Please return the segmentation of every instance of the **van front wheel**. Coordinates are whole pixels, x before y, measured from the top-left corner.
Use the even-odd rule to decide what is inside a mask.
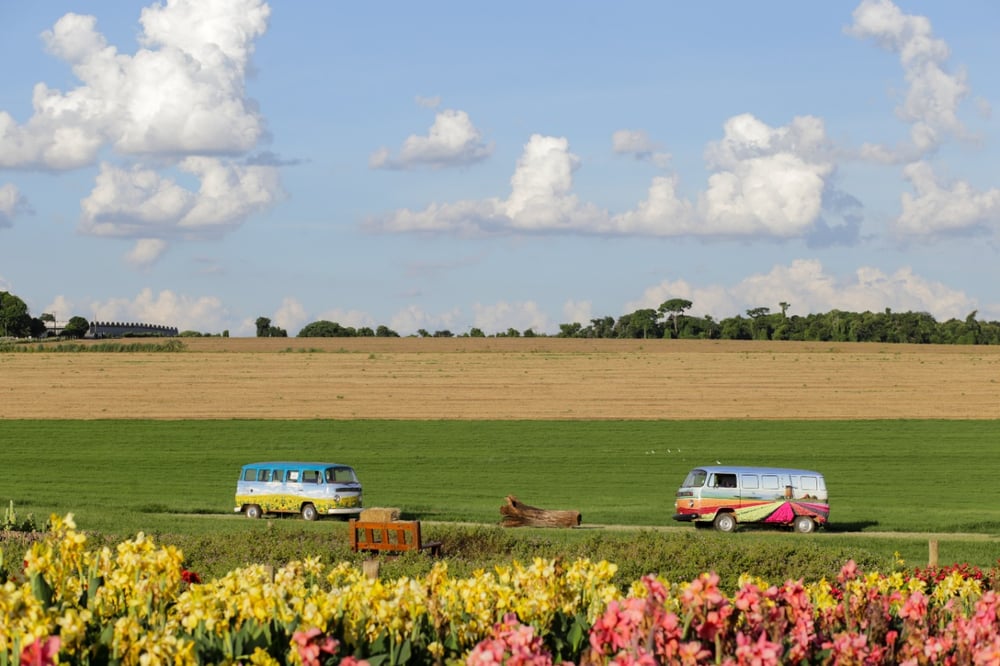
[[[317,519],[318,515],[316,508],[311,504],[306,504],[302,506],[301,512],[302,518],[308,521],[312,521]]]
[[[254,504],[246,507],[245,512],[246,517],[253,519],[259,519],[262,515],[262,511],[260,506]]]
[[[815,529],[815,523],[811,517],[807,516],[797,516],[793,524],[794,530],[799,533],[812,533]]]
[[[732,513],[726,512],[726,513],[718,513],[714,521],[714,526],[717,531],[729,533],[735,531],[737,523],[735,518]]]

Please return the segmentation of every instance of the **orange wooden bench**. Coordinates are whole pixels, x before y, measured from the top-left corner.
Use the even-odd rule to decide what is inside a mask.
[[[399,553],[409,551],[425,551],[435,557],[440,555],[442,543],[438,541],[422,542],[420,521],[396,521],[382,522],[351,519],[349,525],[351,550],[355,552],[365,551]]]

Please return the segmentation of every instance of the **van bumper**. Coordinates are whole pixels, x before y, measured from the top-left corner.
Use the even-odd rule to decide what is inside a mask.
[[[691,522],[697,520],[700,516],[697,514],[674,514],[672,518],[676,521],[685,522]]]

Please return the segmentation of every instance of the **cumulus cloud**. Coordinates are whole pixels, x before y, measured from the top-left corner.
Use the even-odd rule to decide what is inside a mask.
[[[107,145],[120,154],[233,154],[250,150],[264,134],[264,123],[253,102],[246,97],[245,80],[255,39],[265,32],[270,9],[261,0],[176,0],[144,8],[141,15],[140,47],[133,56],[121,53],[98,32],[96,17],[69,13],[41,35],[48,51],[71,66],[81,85],[67,92],[49,88],[44,82],[36,84],[33,95],[33,115],[22,125],[0,110],[0,168],[72,169],[94,163],[100,150]]]
[[[194,330],[202,332],[218,333],[227,328],[229,312],[218,298],[209,296],[197,297],[176,294],[168,289],[155,294],[147,287],[132,299],[118,298],[89,303],[90,321],[131,321],[170,326],[175,326],[180,330]]]
[[[569,300],[563,306],[562,312],[563,316],[562,322],[588,324],[594,317],[591,301],[579,301]]]
[[[290,336],[294,336],[307,322],[308,316],[302,304],[297,300],[291,297],[285,297],[281,305],[275,313],[273,317],[273,323],[277,326],[285,330]]]
[[[266,209],[283,195],[277,168],[265,166],[245,166],[207,157],[188,157],[177,166],[180,170],[196,177],[200,184],[198,191],[190,191],[157,171],[139,166],[125,169],[103,162],[94,188],[88,197],[81,202],[82,214],[79,228],[82,233],[96,236],[141,239],[150,250],[149,240],[178,238],[195,239],[210,238],[237,227],[251,214]]]
[[[882,312],[887,307],[895,311],[928,312],[937,319],[963,318],[978,307],[974,299],[961,292],[915,274],[911,268],[905,266],[889,274],[876,267],[861,267],[848,277],[838,277],[827,273],[820,261],[812,259],[799,259],[788,265],[774,266],[769,273],[752,275],[733,285],[694,286],[684,281],[665,281],[646,289],[640,298],[625,305],[626,313],[644,308],[655,308],[669,298],[684,298],[693,302],[691,314],[700,316],[709,314],[719,318],[745,314],[746,309],[765,307],[778,312],[780,302],[790,303],[788,314],[824,312],[833,310]]]
[[[901,196],[901,213],[895,222],[895,230],[901,234],[915,236],[932,236],[948,232],[963,232],[986,231],[988,226],[996,227],[1000,220],[1000,189],[995,188],[982,192],[974,190],[967,182],[959,180],[942,186],[929,163],[921,161],[907,165],[902,172],[913,187],[915,194],[904,192]]]
[[[485,160],[493,153],[494,145],[484,141],[481,131],[473,125],[467,113],[463,111],[447,109],[437,113],[435,119],[426,136],[412,135],[405,140],[396,157],[386,148],[382,148],[372,154],[369,160],[369,166],[374,169],[413,169],[422,167],[439,168],[467,165]]]
[[[947,44],[934,36],[930,20],[923,16],[906,14],[890,0],[863,0],[853,12],[853,22],[847,29],[848,33],[858,38],[872,40],[880,47],[899,56],[908,86],[904,100],[896,110],[897,117],[910,125],[909,142],[894,147],[878,144],[866,144],[862,149],[863,156],[874,161],[890,163],[912,161],[935,149],[949,136],[963,137],[967,133],[958,115],[959,104],[970,94],[964,71],[950,72],[947,66],[950,54]]]
[[[146,238],[137,240],[130,251],[126,255],[126,261],[130,264],[136,267],[143,267],[148,266],[156,262],[166,249],[167,245],[166,240]]]
[[[21,194],[19,189],[13,184],[7,183],[0,186],[0,228],[8,227],[12,226],[14,218],[18,215],[30,211],[30,207],[26,198]]]
[[[473,305],[473,326],[482,330],[488,334],[496,332],[505,332],[512,327],[520,332],[530,329],[537,333],[545,333],[549,331],[549,319],[535,301],[529,301],[509,303],[502,301],[497,303],[484,305],[478,303]]]
[[[397,232],[414,231],[455,232],[465,234],[526,231],[595,234],[632,234],[662,236],[771,237],[786,238],[806,236],[817,227],[834,170],[823,121],[814,117],[795,117],[788,126],[771,127],[748,113],[727,120],[722,139],[707,146],[705,160],[713,171],[706,189],[693,201],[681,196],[676,174],[654,177],[646,196],[634,209],[615,215],[578,199],[572,190],[574,171],[581,165],[578,157],[570,152],[567,138],[533,135],[525,146],[511,180],[511,194],[506,198],[430,205],[422,211],[401,210],[365,221],[369,230]],[[641,146],[641,136],[621,137],[621,146]]]
[[[389,328],[404,336],[413,334],[422,329],[432,333],[441,330],[448,330],[456,334],[465,332],[457,330],[461,320],[461,310],[457,308],[437,314],[429,313],[414,305],[410,305],[391,316]]]
[[[325,320],[337,323],[345,327],[359,328],[364,327],[374,328],[379,325],[369,313],[359,310],[345,310],[337,308],[325,311],[318,315],[317,320]]]
[[[629,130],[623,129],[612,133],[612,149],[615,154],[630,155],[639,161],[648,161],[661,168],[668,168],[670,161],[670,154],[662,151],[662,146],[654,142],[645,130]]]

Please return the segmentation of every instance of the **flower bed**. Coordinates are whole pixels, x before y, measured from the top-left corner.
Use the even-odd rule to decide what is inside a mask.
[[[206,582],[183,567],[182,553],[170,546],[158,546],[142,534],[113,548],[90,549],[70,518],[52,518],[52,530],[27,553],[23,574],[0,585],[0,664],[72,664],[243,663],[268,664],[387,663],[550,664],[555,663],[614,664],[951,664],[1000,663],[999,600],[986,573],[965,567],[892,573],[861,572],[849,561],[835,581],[769,583],[745,577],[733,593],[720,590],[717,576],[706,572],[692,581],[673,583],[648,575],[622,591],[610,582],[617,568],[608,562],[537,560],[526,566],[516,563],[463,578],[450,578],[446,562],[438,562],[424,578],[370,579],[349,563],[327,568],[314,559],[295,562],[273,572],[262,566],[244,567]]]

